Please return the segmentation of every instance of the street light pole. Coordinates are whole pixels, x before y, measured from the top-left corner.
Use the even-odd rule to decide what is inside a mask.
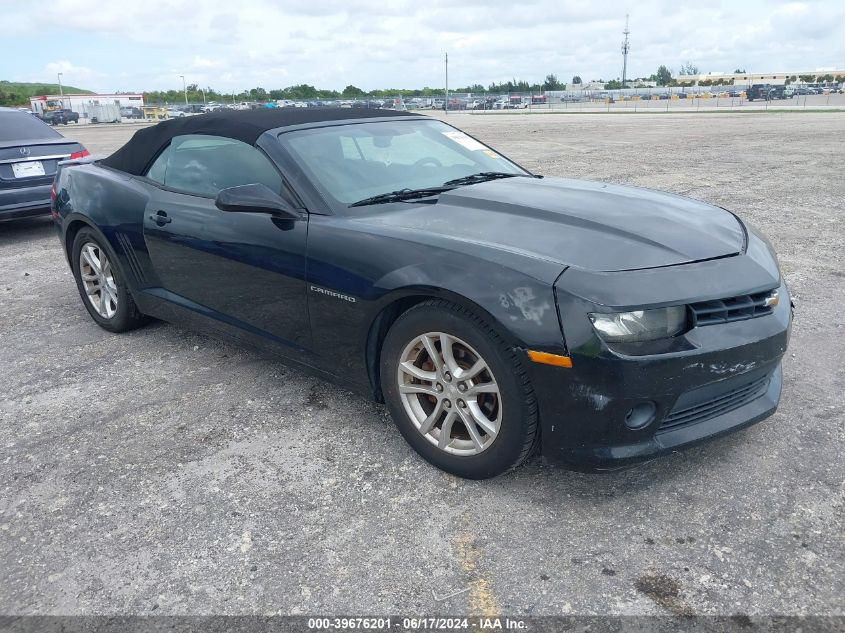
[[[61,79],[63,75],[63,73],[59,72],[58,74],[57,72],[58,83],[60,95],[60,99],[63,100],[63,91]]]
[[[180,75],[183,81],[183,87],[185,102],[186,105],[188,105],[188,101],[186,85],[185,77],[184,75]]]
[[[445,57],[445,97],[444,110],[447,115],[448,113],[449,98],[448,77],[448,52],[446,52]]]

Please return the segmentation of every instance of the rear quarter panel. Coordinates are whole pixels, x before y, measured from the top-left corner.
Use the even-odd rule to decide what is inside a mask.
[[[125,173],[103,167],[93,162],[62,164],[57,175],[54,215],[58,223],[60,237],[65,253],[69,256],[74,236],[81,226],[87,225],[108,242],[131,289],[135,290],[150,283],[147,275],[151,270],[143,236],[143,215],[149,196],[142,185]]]

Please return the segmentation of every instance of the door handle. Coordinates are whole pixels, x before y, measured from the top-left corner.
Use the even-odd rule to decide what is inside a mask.
[[[172,220],[165,211],[160,210],[155,214],[150,215],[149,218],[155,222],[159,225],[170,223]]]

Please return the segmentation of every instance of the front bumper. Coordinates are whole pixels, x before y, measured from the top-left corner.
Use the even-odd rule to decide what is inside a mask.
[[[683,343],[667,352],[637,356],[621,354],[594,338],[570,351],[573,365],[570,370],[533,364],[531,370],[539,405],[542,428],[542,453],[548,461],[575,470],[590,472],[615,470],[699,443],[751,425],[773,414],[779,402],[782,384],[781,360],[787,348],[792,319],[789,295],[785,285],[779,287],[781,303],[768,315],[730,323],[697,327],[683,336]],[[653,417],[641,428],[630,429],[625,419],[638,404],[653,408]]]
[[[735,408],[728,408],[724,413],[662,431],[658,421],[644,437],[628,443],[573,446],[544,441],[543,454],[548,461],[576,471],[587,472],[607,472],[621,469],[699,444],[750,426],[772,415],[778,406],[782,387],[782,367],[778,362],[774,368],[767,368],[764,377],[764,388],[751,400]],[[728,392],[732,391],[731,385],[706,385]],[[748,383],[754,381],[750,376],[740,376],[741,381]]]

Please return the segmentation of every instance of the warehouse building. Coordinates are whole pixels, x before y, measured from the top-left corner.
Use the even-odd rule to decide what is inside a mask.
[[[789,79],[793,83],[819,83],[818,77],[829,76],[834,83],[837,77],[845,77],[845,70],[823,70],[783,72],[744,73],[705,73],[697,75],[680,76],[675,79],[699,83],[706,80],[714,81],[723,80],[727,82],[733,81],[733,85],[774,84],[785,84]],[[805,82],[800,77],[814,78]]]

